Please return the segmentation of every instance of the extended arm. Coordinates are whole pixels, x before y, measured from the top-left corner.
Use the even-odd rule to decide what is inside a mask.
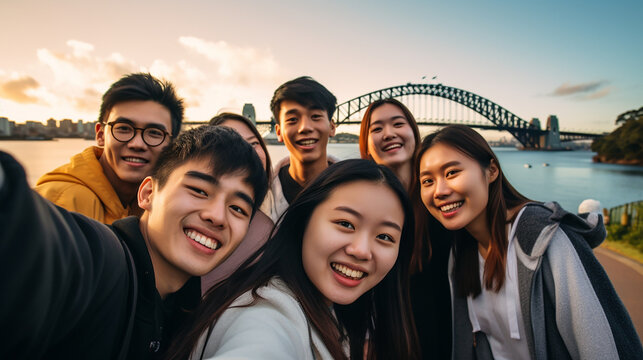
[[[120,288],[128,289],[127,268],[118,239],[107,227],[83,216],[71,213],[55,206],[32,191],[27,184],[23,168],[8,154],[0,152],[0,166],[4,175],[0,187],[0,306],[0,323],[8,330],[0,339],[0,358],[31,358],[64,356],[69,357],[110,357],[110,352],[121,342],[116,336],[121,325],[118,320],[126,302],[127,293],[123,294]]]

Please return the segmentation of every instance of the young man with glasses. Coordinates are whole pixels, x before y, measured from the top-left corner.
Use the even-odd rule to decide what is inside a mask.
[[[156,79],[151,74],[136,73],[124,76],[112,85],[103,96],[96,132],[97,146],[92,146],[71,158],[71,162],[60,167],[42,176],[38,181],[35,189],[44,197],[67,210],[78,212],[107,224],[130,215],[136,215],[141,212],[136,203],[136,194],[141,181],[149,175],[160,153],[180,131],[184,111],[183,102],[176,94],[172,84]]]

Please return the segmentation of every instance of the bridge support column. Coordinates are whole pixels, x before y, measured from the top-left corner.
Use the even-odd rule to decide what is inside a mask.
[[[550,115],[547,120],[546,132],[548,132],[540,137],[540,146],[542,149],[553,150],[558,150],[563,149],[560,139],[560,133],[558,121],[557,116],[554,115]]]

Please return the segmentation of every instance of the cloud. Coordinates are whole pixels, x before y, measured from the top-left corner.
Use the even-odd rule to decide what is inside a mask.
[[[573,84],[564,83],[554,90],[550,95],[555,96],[585,95],[581,98],[590,99],[594,99],[602,97],[607,95],[610,91],[609,89],[605,89],[598,91],[600,89],[608,83],[604,81],[596,81],[587,83]]]
[[[196,37],[188,36],[183,36],[179,38],[179,43],[185,47],[205,57],[216,65],[217,74],[223,79],[236,84],[245,86],[253,83],[260,82],[271,81],[278,77],[281,71],[279,65],[270,51],[257,49],[250,47],[240,47],[231,45],[224,41],[211,42]]]
[[[606,87],[601,90],[587,95],[583,97],[586,100],[593,100],[605,97],[606,96],[612,92],[612,88],[610,87]]]
[[[18,78],[6,81],[0,84],[0,97],[19,103],[25,104],[40,103],[41,99],[34,95],[33,91],[41,86],[33,77],[27,76],[23,76]]]
[[[66,42],[67,48],[63,51],[54,51],[47,48],[39,48],[35,54],[40,66],[33,74],[7,74],[0,69],[0,97],[7,99],[5,106],[18,107],[22,102],[23,118],[47,118],[54,116],[94,120],[99,109],[102,95],[112,83],[127,73],[144,71],[171,82],[186,103],[186,120],[207,121],[222,107],[235,108],[240,112],[244,103],[255,103],[258,117],[264,121],[270,118],[268,104],[275,87],[284,80],[284,72],[270,50],[236,46],[223,41],[213,41],[187,36],[177,38],[178,47],[177,60],[170,61],[160,57],[148,63],[141,63],[126,55],[116,52],[105,54],[96,53],[101,49],[89,43],[73,39]],[[28,107],[29,102],[34,106]]]

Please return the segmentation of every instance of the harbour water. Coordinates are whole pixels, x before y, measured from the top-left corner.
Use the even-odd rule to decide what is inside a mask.
[[[587,151],[566,151],[556,152],[520,151],[510,148],[493,148],[499,158],[502,169],[512,184],[526,196],[535,200],[545,201],[556,200],[566,209],[575,211],[582,200],[592,198],[599,200],[603,207],[609,208],[629,202],[643,199],[643,167],[622,165],[593,163],[591,159],[594,153]],[[39,176],[52,169],[67,162],[71,156],[94,144],[94,140],[72,139],[58,139],[51,141],[0,141],[0,149],[14,155],[26,169],[29,183],[34,186]],[[340,159],[360,157],[357,144],[329,144],[329,153]],[[269,153],[274,163],[289,154],[284,146],[269,145]]]

